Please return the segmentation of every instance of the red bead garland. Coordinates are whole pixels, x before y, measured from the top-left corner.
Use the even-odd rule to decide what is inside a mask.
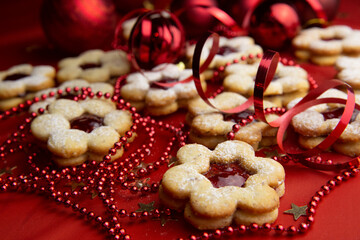
[[[11,135],[0,147],[0,159],[4,159],[9,155],[25,148],[30,152],[27,159],[27,163],[30,168],[30,173],[26,175],[0,177],[0,192],[31,192],[45,196],[60,205],[70,209],[88,221],[97,225],[112,239],[132,239],[120,223],[121,219],[126,218],[134,221],[173,216],[178,213],[169,209],[154,208],[150,211],[135,212],[124,209],[116,203],[114,195],[117,187],[135,194],[146,195],[156,193],[159,188],[159,182],[154,182],[147,185],[136,185],[136,181],[148,176],[170,162],[170,151],[184,145],[188,134],[183,125],[176,127],[148,117],[141,117],[134,108],[116,95],[112,97],[107,93],[94,93],[88,88],[75,88],[62,91],[54,92],[41,96],[42,101],[48,97],[59,96],[70,93],[71,91],[80,92],[76,100],[82,100],[96,97],[110,99],[117,104],[118,108],[128,110],[132,113],[133,125],[130,130],[110,149],[103,162],[90,161],[77,167],[70,167],[58,169],[51,165],[41,167],[38,161],[41,157],[31,143],[23,144],[29,130],[29,125],[36,116],[44,113],[44,109],[40,109],[38,114],[33,113],[26,117],[23,124],[19,125],[16,132]],[[314,216],[321,200],[343,182],[358,175],[359,170],[355,168],[350,168],[330,180],[315,192],[308,204],[308,212],[305,221],[296,226],[273,225],[268,223],[262,225],[252,224],[248,226],[242,225],[228,227],[211,231],[205,231],[198,235],[191,235],[187,239],[218,239],[226,236],[239,235],[251,232],[255,233],[260,232],[292,235],[307,232],[314,222]],[[127,141],[138,130],[146,133],[148,141],[129,155],[114,162],[110,162],[111,157],[123,146],[126,152],[130,145]],[[143,163],[154,147],[157,130],[169,132],[173,135],[160,158],[152,163]],[[107,211],[105,214],[100,214],[80,204],[81,196],[91,195],[94,191]],[[33,101],[29,101],[0,115],[1,120],[23,113],[28,109],[31,104],[40,100],[36,97]],[[229,138],[237,132],[240,127],[253,121],[257,116],[250,116],[234,126],[232,132],[228,133]],[[298,160],[289,156],[274,156],[273,159],[282,163],[297,162]],[[81,187],[70,191],[63,191],[64,187],[68,182],[82,183]],[[267,114],[273,113],[281,114],[286,110],[282,108],[270,108],[265,110]],[[332,164],[331,160],[324,161],[321,157],[315,156],[307,160],[321,163]],[[214,79],[220,76],[227,66],[216,69]],[[222,87],[214,93],[213,97],[222,92]],[[294,64],[283,59],[283,63]],[[317,86],[311,82],[309,77],[312,88]]]

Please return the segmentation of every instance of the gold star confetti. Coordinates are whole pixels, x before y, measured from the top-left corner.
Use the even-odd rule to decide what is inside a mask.
[[[143,212],[145,211],[150,212],[154,210],[156,208],[154,207],[155,201],[153,201],[147,204],[143,203],[138,203],[138,206],[141,207],[134,212]]]
[[[0,176],[4,175],[5,174],[12,174],[12,170],[16,169],[17,168],[15,165],[14,167],[8,168],[9,167],[1,169],[0,170]]]
[[[73,181],[68,183],[67,182],[66,186],[70,186],[72,190],[73,191],[80,186],[81,187],[85,186],[85,183],[81,182],[80,183]]]
[[[176,157],[172,157],[169,159],[168,166],[169,167],[170,167],[174,165],[176,163],[177,159]]]
[[[288,210],[284,211],[284,213],[289,214],[293,214],[294,218],[294,220],[296,220],[301,216],[305,216],[307,215],[306,211],[308,207],[306,206],[308,205],[300,206],[295,205],[297,204],[292,203],[291,206],[292,208]]]
[[[163,228],[167,222],[170,221],[178,221],[178,219],[174,218],[172,218],[168,216],[161,215],[160,218],[154,218],[154,220],[160,220],[160,223]]]

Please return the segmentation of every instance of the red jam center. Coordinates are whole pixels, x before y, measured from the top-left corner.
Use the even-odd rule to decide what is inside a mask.
[[[6,76],[7,77],[3,80],[6,81],[15,81],[25,77],[29,76],[28,74],[16,73],[17,74],[13,74]]]
[[[85,63],[87,64],[83,64],[79,66],[84,70],[93,68],[97,68],[101,67],[101,64],[89,63]]]
[[[87,133],[89,133],[93,130],[99,127],[104,125],[103,122],[103,118],[97,116],[92,114],[84,114],[70,121],[71,129],[78,129],[83,131]]]
[[[342,115],[344,111],[344,107],[342,107],[330,111],[324,112],[322,114],[324,118],[324,120],[332,119],[336,118],[340,118]],[[354,121],[359,113],[359,110],[355,109],[351,117],[350,122],[350,123]]]
[[[164,79],[154,82],[153,81],[150,85],[150,88],[165,89],[169,88],[167,87],[166,87],[156,84],[157,83],[173,83],[178,81],[178,79],[172,78],[164,78]]]
[[[208,171],[202,175],[209,179],[214,187],[217,188],[228,186],[236,186],[241,187],[243,186],[250,175],[250,174],[245,171],[240,165],[236,163],[224,164],[220,164],[212,163],[211,162],[209,171]]]
[[[239,51],[235,48],[228,46],[222,46],[224,47],[219,47],[217,54],[220,55],[224,56],[232,53],[238,52]]]
[[[344,38],[336,37],[324,38],[326,37],[320,39],[323,41],[330,41],[341,40]]]
[[[247,110],[238,113],[230,114],[225,114],[224,116],[224,120],[227,121],[231,121],[235,123],[239,123],[241,120],[245,119],[250,116],[253,116],[254,114],[254,112],[250,110],[247,109]]]

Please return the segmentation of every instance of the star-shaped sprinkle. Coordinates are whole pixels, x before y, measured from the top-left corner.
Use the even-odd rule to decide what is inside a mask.
[[[73,192],[76,188],[85,186],[85,183],[81,182],[80,183],[73,181],[66,184],[66,185],[71,187],[71,188]]]
[[[141,207],[134,212],[143,212],[145,211],[150,212],[154,210],[156,208],[154,207],[155,201],[153,201],[147,204],[143,203],[138,203],[138,206]]]
[[[139,180],[134,183],[134,184],[137,188],[141,188],[147,186],[147,187],[151,186],[149,184],[150,178],[146,178],[146,179]]]
[[[1,176],[5,174],[12,174],[12,170],[16,169],[16,166],[9,168],[8,167],[6,168],[0,169],[0,176]]]
[[[162,215],[158,218],[152,218],[155,220],[160,220],[160,223],[163,228],[167,222],[170,221],[178,221],[178,219],[169,217],[169,216]]]
[[[169,167],[170,167],[174,165],[176,163],[177,159],[176,157],[172,157],[169,159],[168,166]]]
[[[94,190],[93,189],[90,193],[91,195],[91,199],[93,199],[97,197],[98,196],[98,192]]]
[[[280,150],[277,149],[264,149],[263,152],[267,158],[270,158],[276,156],[278,157],[285,156],[285,154],[278,151]]]
[[[308,207],[306,206],[308,205],[300,206],[295,205],[297,204],[292,203],[291,206],[292,208],[288,210],[284,211],[284,213],[289,214],[293,214],[294,218],[294,220],[296,220],[301,216],[305,216],[307,215],[306,211]]]

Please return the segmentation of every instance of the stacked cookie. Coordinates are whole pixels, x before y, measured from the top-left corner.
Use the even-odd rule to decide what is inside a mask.
[[[298,134],[298,142],[304,149],[311,149],[315,147],[319,144],[332,132],[339,122],[344,110],[344,105],[340,104],[329,103],[327,104],[322,104],[314,106],[294,116],[291,123],[294,129]],[[331,146],[331,149],[342,154],[354,157],[360,155],[360,118],[359,111],[355,109],[355,110],[348,125],[337,141]],[[337,89],[329,89],[320,96],[320,98],[333,97],[344,99],[347,99],[347,94]],[[291,108],[302,99],[296,99],[289,103],[288,108]],[[355,101],[359,104],[359,98]]]
[[[305,96],[310,88],[307,72],[302,68],[298,66],[289,66],[279,63],[276,70],[275,75],[273,79],[267,88],[264,93],[265,99],[280,107],[286,106],[292,99]],[[225,69],[225,77],[223,83],[224,90],[238,93],[246,97],[249,97],[253,95],[255,79],[258,68],[258,63],[250,64],[240,64],[236,63],[229,66]]]
[[[358,56],[360,53],[360,31],[356,30],[344,25],[335,25],[325,28],[318,28],[316,27],[303,30],[293,39],[292,43],[295,49],[294,54],[299,60],[310,61],[318,65],[334,65],[339,56]]]
[[[253,149],[249,144],[235,140],[221,143],[212,151],[200,144],[185,145],[177,152],[178,165],[168,170],[163,176],[159,192],[160,200],[164,205],[173,209],[184,210],[184,218],[198,229],[213,229],[222,228],[232,223],[248,225],[252,223],[262,224],[274,222],[278,215],[279,199],[284,193],[284,185],[285,173],[281,164],[269,158],[256,157]]]
[[[14,66],[4,71],[0,71],[0,111],[5,111],[17,106],[22,103],[27,99],[31,99],[35,92],[55,86],[55,69],[51,66],[46,65],[40,66],[33,66],[29,64],[23,64]]]
[[[339,71],[337,75],[337,78],[349,84],[354,90],[356,94],[360,94],[360,56],[358,57],[354,57],[342,56],[337,59],[335,66]]]

